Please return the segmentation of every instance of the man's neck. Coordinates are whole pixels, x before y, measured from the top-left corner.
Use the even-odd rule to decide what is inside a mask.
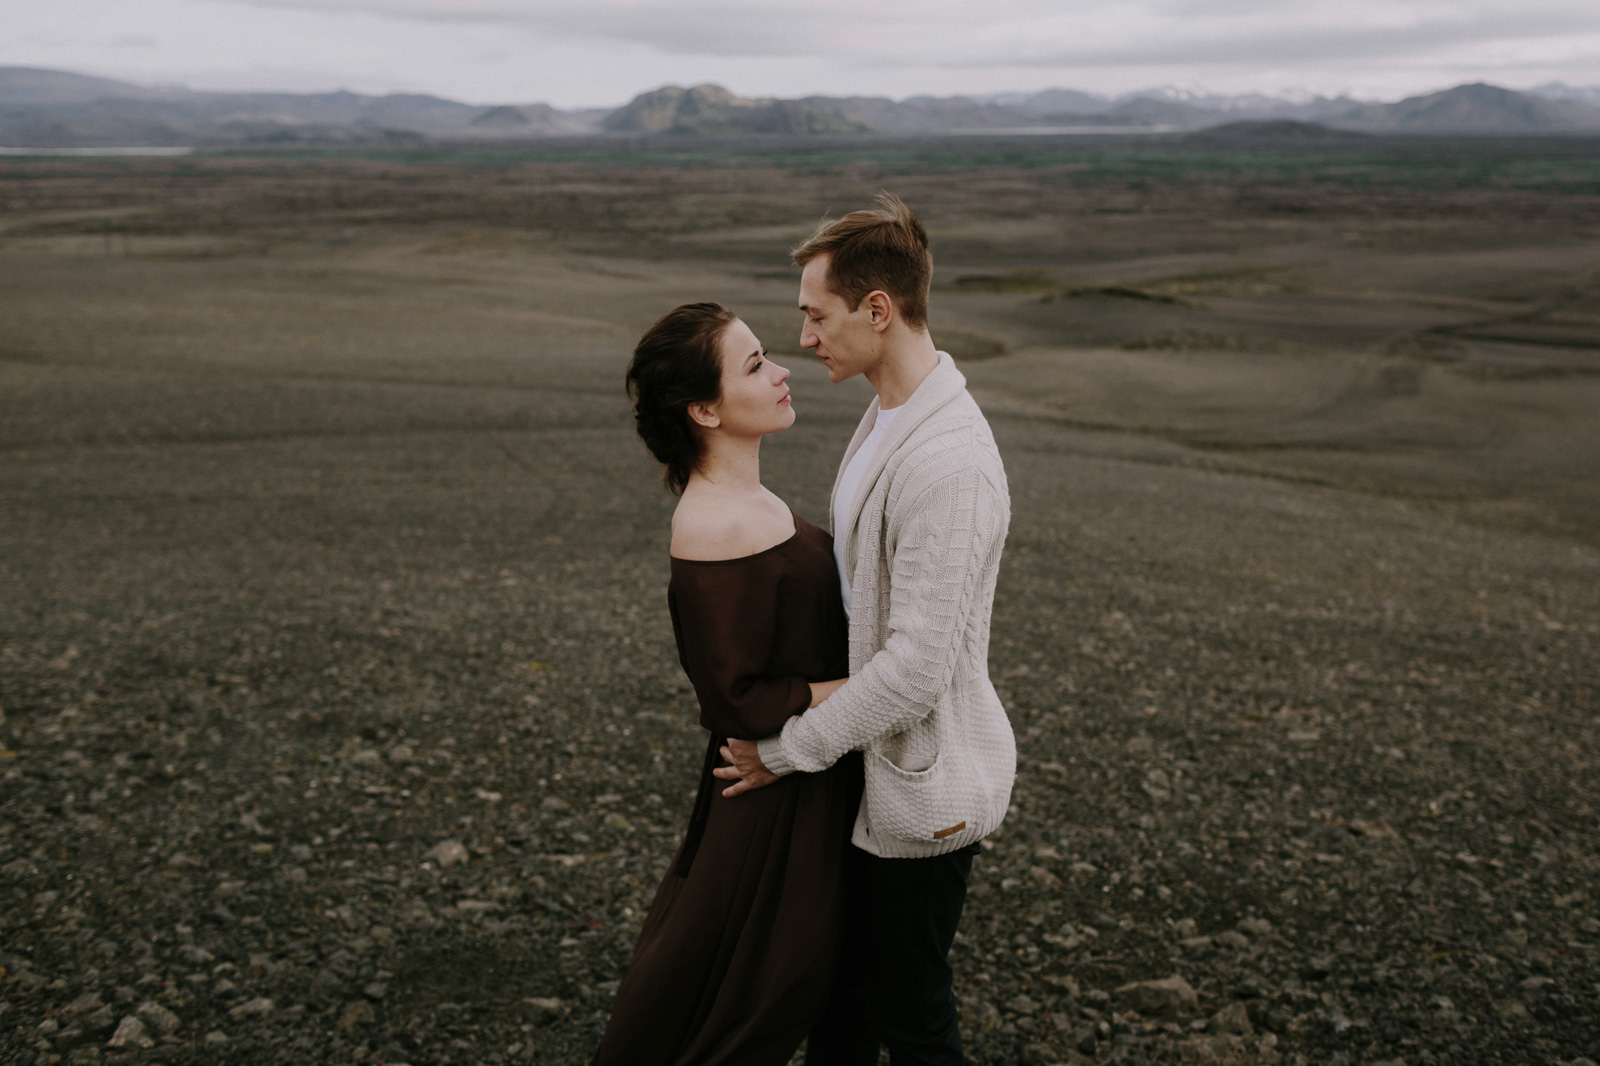
[[[864,374],[878,395],[880,409],[892,409],[903,405],[938,365],[938,353],[928,332],[924,330],[914,333],[908,332],[891,343],[876,365]]]

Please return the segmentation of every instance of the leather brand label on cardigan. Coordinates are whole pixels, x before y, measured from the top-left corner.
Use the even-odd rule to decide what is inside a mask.
[[[968,824],[964,821],[947,828],[939,830],[933,833],[933,839],[938,840],[943,839],[965,829]]]

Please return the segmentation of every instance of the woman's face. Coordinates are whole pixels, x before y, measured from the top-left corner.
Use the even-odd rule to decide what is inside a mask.
[[[795,421],[787,383],[790,372],[767,358],[761,343],[742,320],[734,319],[723,332],[719,344],[722,367],[722,396],[712,408],[718,419],[717,431],[734,436],[758,436],[787,429]]]

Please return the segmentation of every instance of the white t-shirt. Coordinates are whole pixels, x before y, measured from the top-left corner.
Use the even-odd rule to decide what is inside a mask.
[[[877,450],[899,411],[899,407],[891,409],[880,409],[872,429],[847,466],[840,479],[834,499],[832,521],[834,532],[833,550],[840,579],[844,607],[848,617],[851,606],[851,587],[844,557],[846,530],[844,524],[848,521],[856,494]]]

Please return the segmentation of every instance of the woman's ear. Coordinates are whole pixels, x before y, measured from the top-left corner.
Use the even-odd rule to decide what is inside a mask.
[[[686,410],[692,421],[703,429],[714,429],[720,427],[720,417],[717,411],[718,404],[712,403],[697,402],[689,404]]]

